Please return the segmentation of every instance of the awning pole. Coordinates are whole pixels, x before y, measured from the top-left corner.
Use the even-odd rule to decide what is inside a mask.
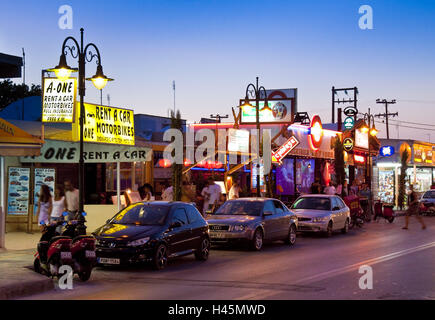
[[[120,178],[120,162],[117,162],[117,201],[118,211],[122,210],[121,209],[121,200],[120,195],[121,197],[120,191],[121,187]]]
[[[1,188],[0,193],[0,248],[5,248],[5,231],[6,211],[5,194],[7,189],[5,175],[5,161],[4,157],[0,156],[0,184]]]

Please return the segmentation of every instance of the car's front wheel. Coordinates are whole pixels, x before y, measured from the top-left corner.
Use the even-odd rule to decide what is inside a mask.
[[[195,252],[195,258],[200,261],[205,261],[208,259],[210,250],[210,241],[206,236],[201,242],[200,246],[199,247]]]
[[[295,225],[293,223],[290,227],[288,235],[286,239],[285,238],[285,243],[289,245],[294,245],[296,241],[297,234],[297,230]]]
[[[152,264],[153,269],[158,270],[164,269],[166,267],[167,263],[167,249],[166,245],[162,244],[160,244],[157,248],[155,252]]]
[[[261,229],[256,229],[254,233],[253,239],[251,241],[251,249],[255,251],[259,251],[262,249],[263,243],[263,233]]]

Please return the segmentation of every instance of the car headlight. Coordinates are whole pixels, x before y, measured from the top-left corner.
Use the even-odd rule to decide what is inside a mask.
[[[240,232],[245,230],[246,228],[246,226],[242,225],[235,225],[232,227],[232,231]]]
[[[321,222],[328,221],[329,219],[329,217],[327,216],[325,217],[317,217],[313,218],[313,220],[311,221],[316,222]]]
[[[145,237],[147,238],[143,238],[129,242],[127,245],[128,246],[135,247],[143,245],[147,243],[150,239],[150,237]]]

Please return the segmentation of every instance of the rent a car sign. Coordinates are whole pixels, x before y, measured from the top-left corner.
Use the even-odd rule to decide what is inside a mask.
[[[76,99],[77,79],[72,78],[62,81],[56,78],[44,78],[43,87],[42,110],[42,122],[52,122],[69,123],[73,122],[74,116],[74,106]]]
[[[135,145],[134,132],[134,114],[132,110],[97,105],[85,103],[84,106],[85,110],[84,141],[90,142],[114,144],[127,145]]]

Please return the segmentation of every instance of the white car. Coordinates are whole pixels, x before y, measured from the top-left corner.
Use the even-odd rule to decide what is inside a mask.
[[[339,196],[331,195],[313,194],[311,195],[305,195],[301,196],[295,201],[291,207],[291,211],[295,213],[298,218],[298,230],[302,232],[323,232],[326,236],[330,237],[334,232],[339,230],[343,233],[348,233],[350,221],[350,210]]]

